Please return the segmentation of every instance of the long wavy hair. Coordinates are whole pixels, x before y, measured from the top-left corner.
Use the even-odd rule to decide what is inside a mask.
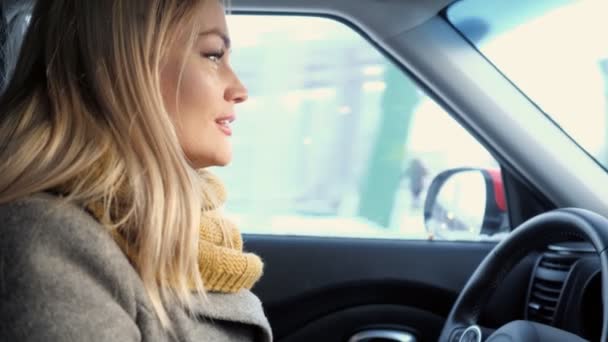
[[[197,172],[190,165],[180,145],[172,122],[163,102],[159,76],[167,50],[179,35],[188,34],[192,45],[199,29],[192,13],[206,0],[40,0],[35,6],[15,65],[0,101],[0,204],[39,192],[57,192],[67,200],[85,207],[101,202],[107,229],[127,242],[120,244],[139,274],[160,321],[167,328],[172,328],[165,306],[170,302],[179,302],[187,309],[191,308],[193,295],[205,293],[198,266],[198,233],[202,203],[214,198]]]

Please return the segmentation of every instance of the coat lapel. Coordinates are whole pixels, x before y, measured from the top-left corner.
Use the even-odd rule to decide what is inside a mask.
[[[258,327],[261,331],[263,336],[262,341],[272,341],[272,332],[268,321],[263,310],[262,304],[258,298],[249,290],[242,290],[238,292],[228,294],[212,292],[207,293],[206,298],[199,298],[196,303],[193,309],[195,315],[214,320],[219,320],[237,322]]]

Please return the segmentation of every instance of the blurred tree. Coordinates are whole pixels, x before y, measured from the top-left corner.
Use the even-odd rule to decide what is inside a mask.
[[[396,67],[392,66],[386,69],[385,78],[386,87],[381,101],[380,110],[381,119],[377,135],[370,155],[367,173],[362,182],[360,193],[359,215],[364,217],[384,227],[389,227],[396,194],[401,178],[403,163],[405,156],[405,146],[407,141],[412,115],[419,101],[417,86],[412,82]]]

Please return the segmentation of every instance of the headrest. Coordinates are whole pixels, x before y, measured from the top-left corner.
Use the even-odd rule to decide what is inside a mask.
[[[5,81],[6,75],[7,66],[6,53],[6,47],[8,40],[8,19],[5,14],[4,3],[0,3],[0,90],[3,89]]]
[[[13,65],[26,29],[28,24],[28,19],[34,4],[36,0],[0,0],[0,91],[4,87]]]

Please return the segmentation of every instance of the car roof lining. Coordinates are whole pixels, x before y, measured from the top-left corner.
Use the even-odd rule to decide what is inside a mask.
[[[250,11],[272,13],[296,13],[334,16],[357,24],[369,31],[374,32],[374,38],[384,40],[420,25],[437,14],[455,0],[324,0],[224,0],[228,5],[228,10],[236,12],[246,12]],[[9,18],[22,7],[29,6],[36,0],[0,0],[5,11],[5,15]],[[370,11],[369,7],[374,7],[374,11]]]
[[[311,14],[337,17],[352,23],[371,33],[374,39],[382,41],[409,30],[425,22],[435,16],[455,0],[360,0],[354,1],[348,0],[229,0],[229,10],[236,12],[246,12],[250,11],[272,13]],[[374,7],[374,11],[370,11],[369,7]]]

